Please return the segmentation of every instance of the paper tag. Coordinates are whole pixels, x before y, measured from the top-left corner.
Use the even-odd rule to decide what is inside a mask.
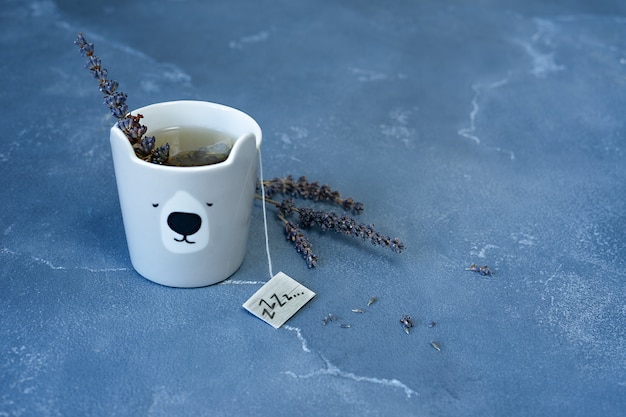
[[[281,271],[265,284],[243,304],[243,307],[253,314],[277,329],[279,328],[311,299],[315,296],[314,292],[305,287],[282,272]]]

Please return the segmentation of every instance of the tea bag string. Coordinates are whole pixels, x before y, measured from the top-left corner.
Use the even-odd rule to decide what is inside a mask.
[[[267,224],[266,201],[266,196],[265,191],[263,174],[262,157],[261,149],[259,148],[258,152],[259,160],[259,166],[260,178],[262,201],[262,206],[264,227],[265,237],[265,242],[268,264],[270,279],[274,276],[273,271],[271,258],[269,245],[268,228]]]

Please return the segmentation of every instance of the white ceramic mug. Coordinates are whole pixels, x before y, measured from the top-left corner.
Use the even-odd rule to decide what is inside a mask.
[[[136,156],[128,139],[116,125],[111,128],[110,138],[119,197],[130,258],[135,270],[144,277],[159,284],[175,287],[198,287],[214,284],[231,276],[241,265],[245,254],[257,176],[257,161],[262,139],[261,129],[254,119],[239,110],[214,103],[198,101],[173,101],[154,104],[133,111],[132,114],[142,114],[141,123],[148,127],[148,133],[174,127],[197,127],[221,131],[236,139],[228,158],[223,162],[212,165],[192,167],[164,166],[143,161]]]

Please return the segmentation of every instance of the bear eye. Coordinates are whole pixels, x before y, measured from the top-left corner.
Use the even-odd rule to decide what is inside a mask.
[[[157,208],[159,204],[157,203],[152,203],[152,206],[156,208],[156,206]]]
[[[206,203],[208,207],[210,207],[214,204],[212,203],[207,203],[209,202]]]

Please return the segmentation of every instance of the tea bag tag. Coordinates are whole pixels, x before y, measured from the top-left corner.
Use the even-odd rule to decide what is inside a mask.
[[[281,271],[275,275],[246,301],[242,306],[248,311],[277,329],[279,328],[309,301],[315,296],[315,293],[302,285]]]

